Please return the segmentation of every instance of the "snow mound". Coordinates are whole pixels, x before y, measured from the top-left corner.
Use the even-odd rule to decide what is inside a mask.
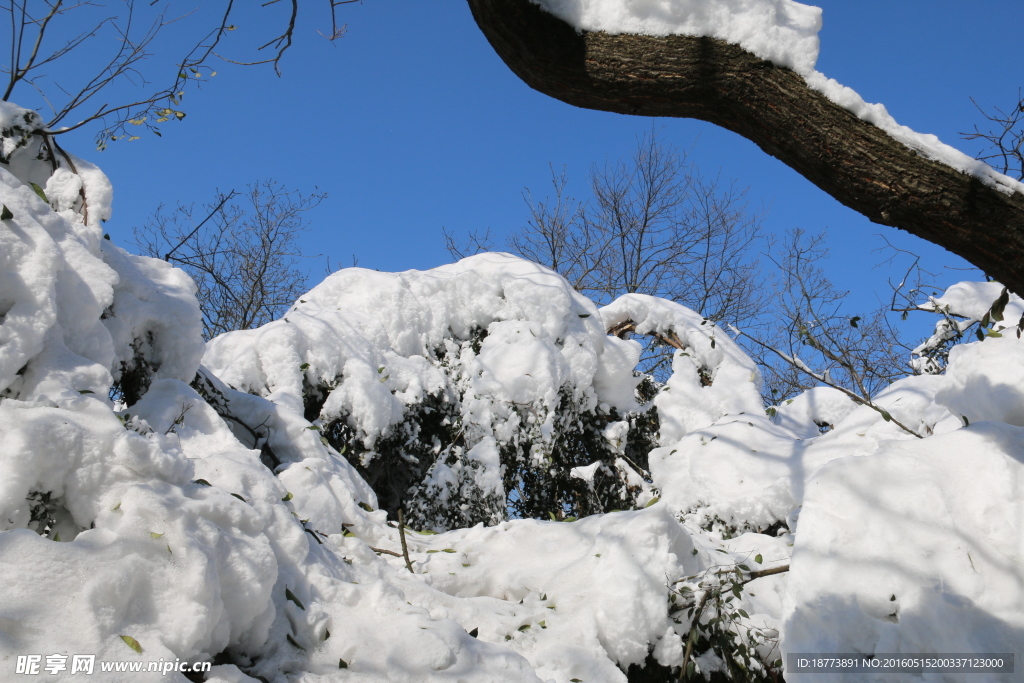
[[[806,391],[781,405],[775,407],[773,421],[780,426],[786,428],[799,438],[805,439],[820,436],[822,426],[832,428],[856,408],[856,404],[844,393],[830,387],[817,387]]]
[[[821,653],[1004,653],[1018,651],[1024,636],[1024,506],[1020,494],[1024,481],[1024,429],[996,423],[985,423],[927,439],[885,444],[869,457],[838,459],[823,467],[809,483],[793,552],[782,643],[784,652]],[[912,674],[859,674],[863,681],[911,680]],[[792,674],[793,680],[818,680],[813,674]]]

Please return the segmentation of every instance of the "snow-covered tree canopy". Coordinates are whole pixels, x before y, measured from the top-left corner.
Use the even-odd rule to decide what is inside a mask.
[[[738,680],[769,680],[787,653],[1011,653],[1024,641],[1024,352],[1011,321],[996,324],[984,340],[953,347],[945,373],[907,377],[874,397],[878,411],[824,387],[765,412],[759,396],[759,370],[723,329],[679,305],[644,295],[627,295],[600,309],[546,268],[503,254],[485,254],[431,270],[389,274],[352,268],[330,275],[274,323],[203,342],[193,282],[160,260],[131,255],[103,237],[100,221],[109,214],[111,187],[100,171],[81,159],[47,156],[30,111],[0,104],[4,161],[0,167],[0,664],[3,680],[64,680],[70,656],[96,655],[96,680],[125,681],[581,681],[678,680],[681,669]],[[671,378],[661,387],[636,374],[640,344],[607,333],[626,329],[667,339],[676,350]],[[925,305],[945,313],[942,323],[991,316],[993,286],[961,285]],[[858,680],[920,681],[916,674],[875,673]],[[211,671],[185,678],[180,662],[210,663]],[[100,668],[117,664],[144,666],[141,674]],[[1001,310],[1021,310],[1021,300],[1009,296]],[[786,672],[789,680],[816,680],[815,675]],[[178,668],[144,670],[162,661]],[[922,440],[894,425],[911,425]]]

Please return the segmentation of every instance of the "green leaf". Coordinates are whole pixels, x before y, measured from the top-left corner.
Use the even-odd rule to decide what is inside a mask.
[[[305,608],[301,601],[294,595],[286,585],[285,595],[286,599],[291,601],[304,611],[305,611]]]
[[[458,552],[454,549],[448,548],[444,549],[443,548],[442,552],[447,553],[454,553]]]
[[[42,187],[35,183],[29,183],[37,195],[45,202],[49,203],[46,195]]]
[[[201,478],[196,480],[195,480],[191,483],[195,484],[208,487],[213,486],[206,480]]]
[[[757,554],[754,558],[754,561],[758,564],[762,564],[763,558],[761,554]]]
[[[435,549],[431,549],[426,551],[426,554],[431,554],[440,552],[440,551]]]
[[[290,492],[288,492],[286,496],[282,498],[282,502],[287,502],[293,499],[293,494]]]
[[[87,389],[82,389],[84,390],[79,390],[79,393],[82,394],[93,394],[96,393],[91,390]]]
[[[578,314],[578,317],[582,319],[585,319],[591,317],[591,314]]]
[[[531,628],[531,624],[524,624],[518,628],[518,631],[523,632]]]
[[[886,411],[882,410],[881,415],[884,421],[889,422],[892,420],[892,416]]]
[[[54,536],[52,540],[55,542],[60,542],[59,532],[55,532]]]
[[[854,317],[850,319],[850,325],[855,328],[858,328],[858,323],[861,319],[861,317],[859,316],[854,316]]]
[[[287,640],[290,644],[299,649],[305,651],[305,648],[298,643],[290,634],[287,634],[286,637]]]
[[[346,669],[348,668],[348,664],[345,660],[341,659],[339,659],[339,669]]]
[[[117,504],[112,508],[111,507],[111,511],[117,511],[119,510],[121,506],[121,502],[120,502]]]
[[[739,608],[738,613],[739,615],[745,618],[749,618],[749,614],[744,610]]]
[[[150,534],[149,534],[151,538],[156,539],[160,538],[164,536],[164,533],[150,532]]]
[[[368,503],[364,502],[359,502],[358,506],[366,511],[371,512],[373,511],[373,509]]]
[[[304,363],[300,365],[300,369],[301,371],[305,371],[309,369],[310,365],[309,363]]]
[[[0,220],[8,220],[14,218],[13,214],[7,206],[3,204],[2,208],[2,212],[0,212]]]
[[[989,338],[998,338],[1003,337],[1001,333],[991,329],[987,331],[985,336]]]
[[[246,502],[245,498],[241,495],[237,493],[231,493],[230,495],[238,499],[243,502]]]
[[[478,628],[474,628],[474,629],[468,632],[468,633],[471,637],[476,638],[478,637],[479,630]]]
[[[655,497],[645,505],[645,509],[652,506],[660,501],[660,497]]]
[[[1002,321],[1005,307],[1009,301],[1009,292],[1008,288],[1004,287],[1000,295],[993,304],[990,310],[991,318],[994,321]]]
[[[144,651],[142,647],[137,640],[130,636],[124,635],[120,635],[120,637],[124,643],[125,643],[133,650],[140,654]]]

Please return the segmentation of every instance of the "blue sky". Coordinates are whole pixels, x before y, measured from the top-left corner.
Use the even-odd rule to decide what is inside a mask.
[[[432,267],[450,261],[441,237],[441,226],[460,231],[490,228],[499,237],[525,224],[524,186],[543,191],[551,164],[566,166],[580,198],[590,165],[627,156],[652,120],[577,109],[530,90],[503,65],[477,29],[465,3],[457,0],[367,0],[338,8],[340,20],[348,24],[348,34],[332,46],[315,32],[327,22],[313,1],[277,79],[268,68],[221,67],[209,87],[186,98],[187,119],[164,125],[162,137],[115,143],[102,153],[94,151],[88,133],[65,141],[65,146],[100,164],[115,184],[115,205],[109,232],[122,246],[158,204],[209,200],[216,187],[227,191],[267,177],[306,191],[317,186],[331,195],[315,213],[305,249],[347,266],[357,256],[360,266],[390,271]],[[866,100],[883,102],[899,122],[975,153],[957,134],[981,120],[969,98],[987,105],[1010,106],[1024,80],[1019,51],[1024,4],[1017,0],[990,0],[970,4],[953,0],[825,1],[820,70],[859,92]],[[862,291],[857,304],[868,307],[885,287],[886,270],[873,270],[882,235],[896,244],[922,253],[932,267],[965,265],[937,248],[892,229],[875,225],[840,204],[739,136],[698,121],[660,118],[661,139],[691,151],[701,169],[748,188],[752,208],[767,207],[766,228],[779,234],[792,227],[830,231],[830,275],[844,288]],[[266,26],[240,24],[239,32],[272,32],[268,13]],[[314,282],[324,273],[324,258],[309,263]]]

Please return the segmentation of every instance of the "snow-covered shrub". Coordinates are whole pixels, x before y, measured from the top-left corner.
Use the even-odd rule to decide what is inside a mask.
[[[1019,336],[1024,327],[1024,300],[1009,291],[998,282],[961,282],[951,286],[940,296],[929,296],[927,301],[916,308],[943,316],[936,324],[934,333],[912,351],[911,367],[919,374],[940,374],[945,371],[952,348],[970,334],[972,327],[979,341],[989,337],[999,338],[1005,329]]]
[[[651,499],[644,463],[630,463],[625,451],[647,452],[635,442],[653,436],[651,425],[638,417],[643,410],[635,398],[637,345],[608,338],[595,305],[572,290],[560,275],[507,254],[487,254],[429,271],[388,274],[354,268],[337,272],[300,299],[280,320],[256,330],[229,333],[211,341],[203,362],[232,386],[288,405],[319,425],[326,442],[353,464],[376,491],[381,506],[394,514],[401,506],[415,526],[438,530],[502,521],[510,508],[515,516],[564,518],[628,508]]]

